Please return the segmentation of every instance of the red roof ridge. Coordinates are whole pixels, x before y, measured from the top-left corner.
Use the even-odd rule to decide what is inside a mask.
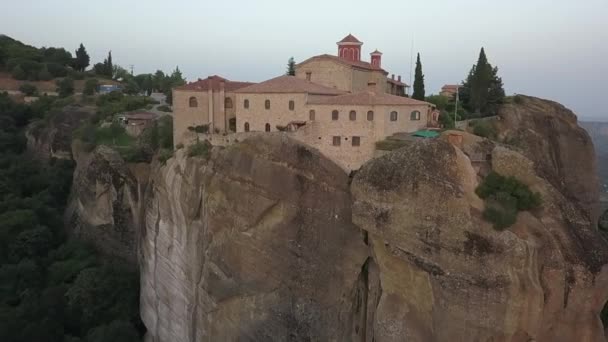
[[[341,41],[338,42],[338,44],[341,43],[358,43],[362,44],[363,43],[356,38],[356,37],[349,33],[348,35],[344,37]]]

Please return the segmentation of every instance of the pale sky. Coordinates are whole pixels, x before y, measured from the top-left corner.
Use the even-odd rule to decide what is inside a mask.
[[[31,45],[64,47],[73,52],[82,41],[92,58],[92,64],[101,61],[111,49],[114,61],[127,69],[132,63],[136,73],[153,72],[157,69],[168,71],[178,65],[189,81],[215,74],[237,81],[260,81],[283,74],[289,57],[302,61],[314,55],[337,52],[336,42],[350,32],[364,42],[362,59],[369,61],[369,53],[376,48],[383,52],[383,68],[409,81],[412,40],[415,52],[421,52],[427,94],[436,93],[444,83],[460,83],[477,59],[480,47],[484,46],[490,62],[499,67],[508,94],[521,93],[555,100],[574,110],[582,118],[608,119],[608,0],[521,0],[499,1],[477,0],[375,0],[371,1],[315,0],[304,1],[258,0],[209,1],[205,0],[107,0],[94,2],[78,0],[0,0],[0,32]]]

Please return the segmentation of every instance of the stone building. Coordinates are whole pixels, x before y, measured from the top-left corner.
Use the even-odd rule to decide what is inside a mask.
[[[434,106],[425,102],[385,93],[378,93],[376,84],[370,82],[366,90],[351,93],[320,85],[292,76],[282,76],[264,82],[236,90],[237,110],[237,132],[259,132],[290,131],[292,137],[316,148],[348,170],[357,169],[365,162],[373,157],[376,143],[396,133],[411,133],[429,126],[433,118]]]
[[[360,61],[362,43],[351,34],[338,43],[338,56],[322,55],[313,57],[297,65],[295,76],[281,76],[256,84],[229,81],[218,76],[214,76],[174,89],[174,141],[186,143],[203,138],[215,144],[228,145],[247,136],[269,132],[285,131],[294,138],[318,149],[347,170],[357,169],[374,155],[376,143],[396,133],[410,133],[436,124],[437,114],[432,104],[404,97],[407,85],[401,82],[400,78],[388,77],[388,72],[381,68],[381,53],[377,50],[371,53],[370,62]],[[205,126],[206,130],[199,130],[198,126]],[[198,134],[204,131],[204,137]]]
[[[210,132],[224,132],[231,131],[230,126],[236,122],[235,104],[235,90],[254,84],[249,82],[239,82],[231,81],[216,75],[214,75],[173,89],[174,136],[174,144],[181,142],[181,136],[188,131],[189,127],[194,128],[204,126]],[[232,131],[236,130],[233,126]]]
[[[375,92],[404,96],[406,92],[407,85],[401,81],[401,75],[396,78],[394,74],[387,78],[388,72],[382,69],[382,53],[375,49],[370,55],[370,62],[361,61],[361,48],[363,43],[350,34],[338,42],[338,56],[325,54],[312,57],[296,65],[296,77],[329,87],[350,92],[355,92],[367,90],[369,84],[373,82],[376,86]]]
[[[458,90],[461,86],[457,85],[448,85],[446,84],[441,88],[440,95],[446,97],[451,98],[455,98],[456,94],[457,94]]]

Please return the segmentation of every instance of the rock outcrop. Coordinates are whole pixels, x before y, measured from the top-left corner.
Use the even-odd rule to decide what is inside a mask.
[[[104,146],[100,146],[90,153],[81,152],[76,141],[73,148],[77,164],[74,176],[72,190],[65,215],[66,226],[70,228],[70,234],[92,243],[103,252],[125,259],[137,266],[137,251],[138,233],[143,213],[141,202],[146,187],[149,170],[149,166],[145,164],[127,165],[116,151]]]
[[[548,181],[572,203],[585,211],[591,221],[597,222],[599,214],[599,184],[594,147],[589,134],[577,124],[577,118],[574,113],[559,103],[528,96],[517,95],[514,102],[502,106],[499,112],[499,135],[504,140],[510,142],[514,145],[531,160],[535,161],[536,170],[539,175]]]
[[[48,160],[49,158],[72,159],[71,147],[74,131],[77,129],[95,113],[94,109],[90,107],[72,106],[68,106],[62,109],[52,110],[44,121],[36,121],[31,124],[26,133],[28,150],[34,154],[39,160]]]
[[[126,258],[139,261],[141,276],[141,313],[149,341],[358,341],[362,342],[413,341],[605,341],[599,314],[608,297],[608,245],[595,227],[597,197],[592,146],[571,112],[551,102],[526,97],[504,107],[497,125],[506,145],[467,135],[455,147],[446,138],[416,142],[367,163],[352,176],[326,158],[280,133],[254,137],[226,148],[214,147],[209,156],[188,157],[183,148],[163,165],[155,160],[149,172],[124,163],[117,154],[102,147],[79,157],[69,216],[76,223],[76,233],[100,243],[109,252],[121,251]],[[481,217],[485,204],[474,192],[479,182],[490,170],[517,178],[542,195],[543,205],[531,212],[520,212],[513,227],[499,232]]]

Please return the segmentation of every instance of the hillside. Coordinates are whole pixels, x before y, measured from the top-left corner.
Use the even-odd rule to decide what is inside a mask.
[[[601,200],[603,209],[608,209],[608,122],[599,122],[583,121],[579,123],[589,134],[593,142],[595,149],[595,153],[597,161],[597,169],[600,182],[601,195],[600,200]]]

